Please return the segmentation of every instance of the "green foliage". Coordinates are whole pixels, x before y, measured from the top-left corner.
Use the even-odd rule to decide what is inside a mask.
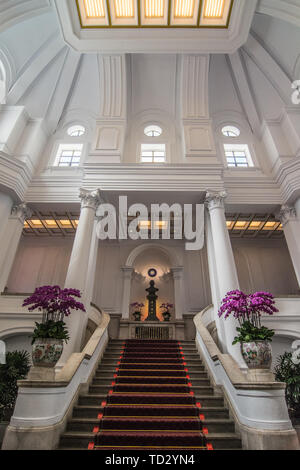
[[[250,321],[245,321],[241,326],[237,328],[239,335],[234,338],[233,345],[237,344],[238,342],[243,343],[241,342],[264,341],[271,341],[274,334],[274,331],[267,328],[263,326],[259,327],[253,325]]]
[[[292,352],[285,352],[284,354],[279,356],[277,360],[277,364],[275,368],[275,380],[286,383],[286,392],[285,390],[287,404],[291,415],[296,418],[300,418],[300,364],[294,364],[292,360]]]
[[[0,364],[0,421],[8,420],[13,411],[18,391],[17,380],[25,379],[30,369],[30,354],[26,351],[15,351],[6,353],[6,364]]]
[[[33,333],[32,344],[39,338],[48,338],[61,339],[67,342],[69,339],[68,329],[67,331],[66,324],[62,321],[57,321],[49,320],[44,323],[35,323],[36,327]]]

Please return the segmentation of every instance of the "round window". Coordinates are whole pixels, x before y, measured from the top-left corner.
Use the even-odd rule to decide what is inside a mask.
[[[152,126],[147,126],[144,130],[144,134],[149,137],[158,137],[162,134],[162,130],[159,126],[155,125],[150,125]]]
[[[67,132],[69,136],[74,137],[78,137],[84,135],[86,131],[85,127],[84,127],[80,125],[76,125],[76,126],[69,127]]]
[[[226,126],[222,128],[222,134],[227,137],[232,137],[234,138],[239,136],[240,134],[240,129],[234,126]]]

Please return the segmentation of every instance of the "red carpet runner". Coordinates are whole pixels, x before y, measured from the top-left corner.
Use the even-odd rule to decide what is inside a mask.
[[[100,450],[211,450],[212,446],[207,442],[201,420],[201,404],[196,402],[180,343],[176,341],[127,340],[125,341],[106,402],[101,403],[104,407],[103,414],[99,414],[99,426],[94,427],[95,439],[89,445],[89,449]]]

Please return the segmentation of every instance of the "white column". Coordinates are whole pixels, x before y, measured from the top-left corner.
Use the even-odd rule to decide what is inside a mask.
[[[170,268],[173,275],[174,285],[174,293],[175,313],[175,320],[179,320],[183,318],[183,306],[184,304],[182,283],[183,277],[183,267],[178,267]]]
[[[206,209],[205,214],[205,226],[207,253],[209,272],[210,283],[212,298],[212,302],[214,306],[214,317],[216,324],[217,332],[219,341],[222,351],[226,350],[225,346],[226,344],[224,328],[224,322],[220,319],[218,315],[218,311],[220,306],[221,297],[219,291],[217,271],[214,249],[212,234],[210,216],[208,211]]]
[[[122,319],[129,319],[129,305],[130,301],[131,285],[133,269],[132,267],[125,266],[121,268],[123,273],[123,287],[122,308]]]
[[[8,279],[15,257],[18,248],[24,225],[25,219],[30,218],[32,213],[32,212],[25,203],[14,206],[13,207],[9,218],[3,231],[0,249],[0,292],[2,292],[6,286]]]
[[[2,193],[0,193],[0,241],[2,236],[8,220],[11,214],[11,212],[13,205],[13,201],[11,197],[6,194]],[[1,251],[1,246],[0,249]]]
[[[88,306],[92,303],[95,283],[96,268],[98,252],[99,240],[97,236],[96,229],[98,221],[95,219],[93,230],[90,253],[89,257],[89,261],[85,288],[83,294],[83,300],[85,305]],[[82,327],[81,350],[83,345],[83,341],[85,340],[86,330],[88,322],[88,315],[84,315],[84,322]]]
[[[300,286],[300,199],[298,199],[294,207],[286,205],[282,206],[279,216],[282,223],[287,244],[290,254],[299,286]]]
[[[239,284],[236,267],[231,244],[226,223],[224,204],[224,200],[226,197],[226,192],[208,192],[206,196],[206,202],[210,215],[211,225],[211,229],[214,251],[219,292],[219,304],[228,292],[234,290],[239,289]],[[237,333],[236,328],[238,324],[237,320],[230,316],[227,320],[222,319],[224,324],[225,342],[225,352],[231,355],[236,360],[240,367],[246,367],[241,354],[239,344],[233,346],[232,342]]]
[[[98,190],[90,192],[85,190],[80,190],[81,206],[81,211],[74,241],[65,283],[65,288],[74,288],[80,290],[82,295],[82,301],[85,305],[87,312],[90,305],[86,302],[90,300],[86,298],[86,287],[92,242],[93,238],[94,225],[96,209],[100,203],[100,194]],[[59,365],[64,364],[72,353],[80,351],[84,325],[86,324],[88,313],[74,310],[65,320],[69,332],[70,338],[64,349]]]

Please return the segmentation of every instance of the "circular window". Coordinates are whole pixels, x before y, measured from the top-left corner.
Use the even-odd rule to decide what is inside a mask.
[[[69,128],[68,128],[67,132],[69,136],[74,137],[78,137],[84,135],[86,131],[85,127],[84,127],[80,125],[75,125],[77,126],[73,126]]]
[[[144,134],[149,137],[158,137],[162,134],[162,130],[159,126],[153,125],[149,126],[147,126],[144,130]]]
[[[234,138],[239,136],[240,134],[240,129],[234,126],[226,126],[222,128],[222,134],[227,137],[232,137]]]

